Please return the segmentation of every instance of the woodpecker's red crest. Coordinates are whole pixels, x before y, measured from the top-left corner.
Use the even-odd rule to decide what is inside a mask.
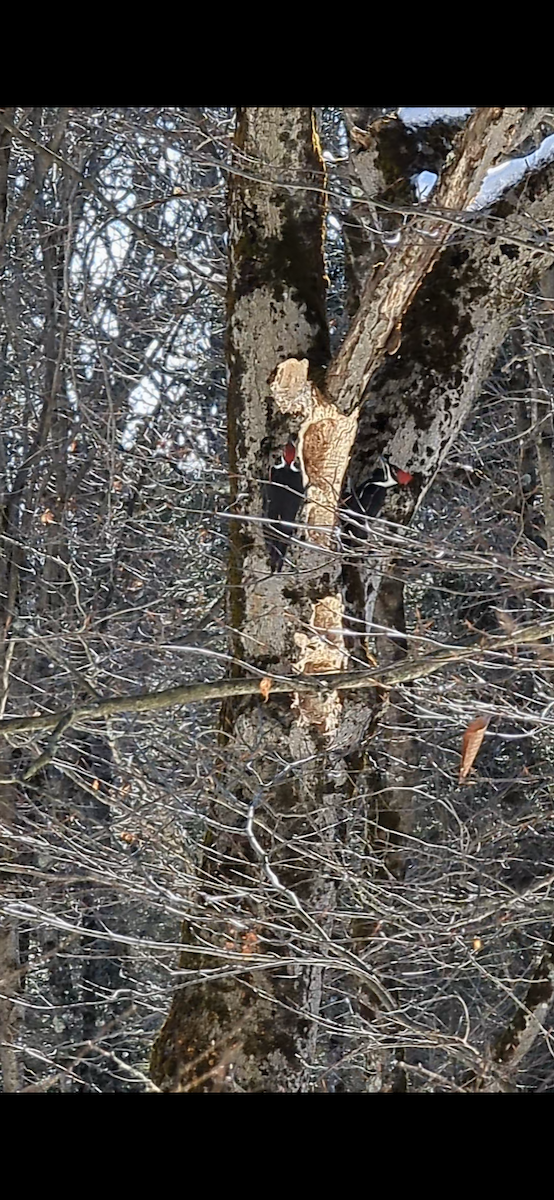
[[[352,541],[368,535],[367,519],[377,517],[385,503],[388,489],[409,484],[413,478],[412,473],[391,464],[386,456],[379,456],[372,475],[356,488],[350,482],[344,501],[346,512],[344,518],[345,523],[346,539]]]

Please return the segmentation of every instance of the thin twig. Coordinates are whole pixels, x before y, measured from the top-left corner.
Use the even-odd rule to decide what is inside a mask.
[[[504,636],[483,637],[468,644],[454,646],[420,658],[410,658],[384,669],[365,672],[341,672],[288,677],[270,676],[272,681],[270,694],[326,690],[361,690],[367,688],[388,688],[427,677],[452,664],[469,660],[482,659],[485,654],[494,653],[554,636],[554,620],[521,627]],[[263,672],[258,670],[254,678],[232,678],[194,683],[152,692],[108,698],[96,704],[88,703],[43,716],[11,717],[0,722],[0,736],[17,733],[55,729],[59,722],[70,716],[70,725],[85,719],[98,719],[126,713],[154,712],[175,706],[242,695],[254,695],[259,693]]]

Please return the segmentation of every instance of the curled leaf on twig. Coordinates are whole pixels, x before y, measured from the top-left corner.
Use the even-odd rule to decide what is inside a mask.
[[[483,741],[485,733],[490,721],[490,717],[482,716],[478,717],[468,725],[463,736],[459,777],[459,783],[463,782],[467,777],[474,763]]]
[[[259,690],[265,702],[267,703],[270,691],[273,685],[273,680],[269,677],[263,677],[260,682],[259,686]]]

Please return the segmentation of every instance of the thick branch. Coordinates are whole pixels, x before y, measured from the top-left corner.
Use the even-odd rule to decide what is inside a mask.
[[[519,645],[530,644],[554,635],[554,620],[523,627],[505,636],[484,637],[467,644],[451,647],[417,658],[409,658],[386,669],[366,672],[341,672],[272,679],[270,694],[313,691],[322,689],[343,690],[359,690],[371,687],[388,688],[427,677],[454,663],[482,658],[486,653],[496,653]],[[15,733],[32,732],[53,729],[60,723],[74,724],[83,719],[99,719],[127,713],[154,712],[178,705],[242,695],[254,695],[260,691],[260,682],[263,677],[261,672],[256,678],[232,678],[203,683],[194,683],[155,692],[109,698],[95,704],[90,703],[44,716],[8,718],[0,722],[0,737]]]
[[[517,1068],[532,1046],[537,1036],[542,1030],[554,997],[554,971],[553,944],[550,940],[535,970],[523,1004],[517,1010],[511,1022],[497,1040],[492,1051],[492,1057],[494,1061],[507,1065],[513,1070]]]
[[[545,1027],[554,997],[554,964],[552,934],[551,930],[550,938],[546,941],[544,951],[534,971],[524,1000],[517,1000],[517,1007],[512,1019],[493,1044],[490,1055],[493,1064],[500,1064],[503,1069],[502,1075],[495,1070],[486,1080],[482,1075],[476,1082],[477,1090],[489,1093],[516,1091],[515,1077],[524,1059],[532,1048],[538,1036],[546,1032]]]
[[[347,336],[327,375],[327,392],[342,411],[352,411],[359,403],[371,377],[398,336],[402,320],[424,278],[442,253],[451,233],[451,226],[442,219],[425,223],[424,235],[418,218],[413,218],[398,246],[385,263],[378,267],[366,284],[360,307]],[[434,198],[434,208],[463,212],[475,196],[487,172],[513,142],[517,128],[526,113],[524,108],[487,108],[477,109],[460,136],[455,158],[444,174]]]
[[[10,153],[11,135],[9,130],[5,129],[0,135],[0,245],[2,244],[7,208],[8,172]],[[10,119],[13,114],[13,109],[5,109]]]

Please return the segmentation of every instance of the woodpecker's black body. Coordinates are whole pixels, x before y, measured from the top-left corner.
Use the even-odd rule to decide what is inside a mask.
[[[270,470],[270,481],[264,489],[264,515],[272,523],[265,526],[265,537],[271,564],[272,572],[281,570],[288,541],[294,533],[293,526],[304,498],[305,492],[301,470],[296,460],[296,450],[293,442],[288,442],[280,459]]]
[[[380,458],[378,464],[370,478],[357,488],[350,486],[342,504],[347,542],[355,546],[356,540],[362,539],[368,535],[367,520],[377,517],[384,504],[389,489],[398,485],[403,487],[413,479],[410,473],[390,465],[387,459]]]

